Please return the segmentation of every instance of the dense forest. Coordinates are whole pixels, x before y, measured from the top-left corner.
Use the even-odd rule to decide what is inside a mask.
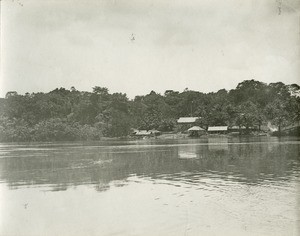
[[[253,80],[247,80],[238,84],[236,88],[229,91],[222,89],[217,92],[203,93],[186,89],[182,92],[167,90],[163,95],[152,91],[148,95],[138,96],[131,100],[124,93],[109,93],[108,88],[95,86],[92,92],[77,91],[73,86],[70,90],[64,88],[56,89],[48,93],[28,93],[21,95],[14,91],[7,93],[5,98],[0,98],[0,141],[50,141],[73,140],[97,140],[103,137],[121,137],[129,135],[131,128],[144,129],[156,129],[164,132],[176,130],[176,121],[179,117],[194,116],[200,117],[199,126],[204,127],[215,125],[235,125],[249,127],[259,127],[267,123],[277,126],[279,130],[283,127],[300,120],[300,86],[296,84],[286,85],[280,82],[267,84]]]

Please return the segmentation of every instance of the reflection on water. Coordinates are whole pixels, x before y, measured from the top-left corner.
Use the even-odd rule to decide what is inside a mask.
[[[286,143],[268,142],[231,143],[226,139],[209,138],[207,143],[191,139],[189,143],[179,143],[175,144],[161,143],[154,145],[143,143],[116,146],[108,144],[108,146],[71,145],[54,145],[50,148],[43,144],[33,147],[29,145],[1,145],[0,173],[1,181],[6,183],[12,188],[17,188],[21,186],[30,186],[46,184],[55,187],[68,186],[84,184],[101,185],[108,184],[114,180],[120,180],[126,182],[127,178],[133,175],[158,179],[166,177],[175,182],[182,182],[185,178],[184,173],[190,173],[187,178],[191,178],[196,185],[195,177],[207,176],[220,178],[224,180],[235,178],[235,181],[251,184],[264,184],[265,179],[274,182],[295,177],[299,169],[299,145]]]
[[[296,139],[258,138],[240,139],[218,138],[169,140],[109,141],[97,143],[48,143],[26,144],[0,144],[0,191],[2,216],[0,220],[0,234],[21,235],[38,235],[47,233],[51,235],[125,235],[224,235],[224,230],[228,229],[229,235],[297,235],[299,222],[297,199],[299,199],[300,165],[300,142]],[[32,230],[33,224],[38,221],[41,225]],[[42,207],[44,212],[38,213]],[[86,218],[82,220],[82,213]],[[99,224],[99,216],[102,220]],[[97,214],[93,211],[97,209]]]

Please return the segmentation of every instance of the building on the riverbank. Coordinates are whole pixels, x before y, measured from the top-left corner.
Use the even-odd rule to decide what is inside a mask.
[[[160,131],[156,130],[135,130],[132,132],[132,136],[141,137],[153,137],[158,136],[162,133]]]
[[[206,132],[204,129],[198,126],[194,126],[188,129],[189,135],[189,136],[193,137],[197,137],[205,134]]]
[[[246,127],[244,126],[229,126],[228,129],[229,132],[239,132],[243,130],[246,130]]]
[[[208,133],[211,134],[227,134],[228,132],[228,126],[211,126],[209,127],[208,128]]]
[[[228,128],[228,132],[230,133],[247,134],[255,132],[258,132],[265,133],[269,131],[269,129],[267,125],[261,125],[259,126],[252,126],[248,127],[242,126],[229,126]]]
[[[140,136],[141,137],[146,136],[150,136],[151,134],[151,132],[146,130],[138,130],[132,134],[135,136]]]
[[[150,132],[152,136],[157,136],[161,135],[161,131],[160,131],[154,129],[147,131]]]
[[[199,117],[180,117],[177,121],[178,124],[193,124],[199,119],[201,118]]]
[[[248,129],[244,126],[229,126],[228,128],[228,132],[234,134],[244,134],[250,131],[253,131],[254,129],[253,127],[249,127]]]
[[[190,128],[194,126],[196,126],[197,122],[202,118],[200,117],[180,117],[177,121],[177,129],[180,131],[186,131]]]

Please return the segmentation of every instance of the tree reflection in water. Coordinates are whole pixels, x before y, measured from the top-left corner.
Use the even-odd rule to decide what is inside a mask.
[[[1,182],[6,182],[11,189],[16,189],[22,187],[32,187],[40,185],[48,185],[52,191],[65,191],[69,186],[86,185],[91,185],[98,191],[107,191],[112,183],[116,186],[126,186],[132,175],[153,180],[168,180],[169,184],[179,184],[201,185],[207,179],[218,179],[236,181],[245,184],[262,184],[272,182],[280,184],[299,173],[299,145],[295,145],[294,141],[280,140],[276,138],[253,139],[207,138],[209,139],[177,140],[166,141],[159,140],[113,143],[109,142],[98,144],[92,144],[68,143],[52,145],[48,144],[28,145],[2,145],[0,151],[1,158],[0,163],[0,176]]]

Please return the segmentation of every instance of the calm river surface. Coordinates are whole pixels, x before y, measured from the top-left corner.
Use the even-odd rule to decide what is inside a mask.
[[[62,143],[0,144],[0,235],[8,236],[13,235],[28,236],[59,235],[63,236],[84,235],[149,235],[158,236],[197,235],[209,236],[213,235],[248,236],[283,236],[300,235],[300,140],[295,138],[256,137],[258,138],[215,138],[168,140],[108,141],[87,143],[75,142]]]

